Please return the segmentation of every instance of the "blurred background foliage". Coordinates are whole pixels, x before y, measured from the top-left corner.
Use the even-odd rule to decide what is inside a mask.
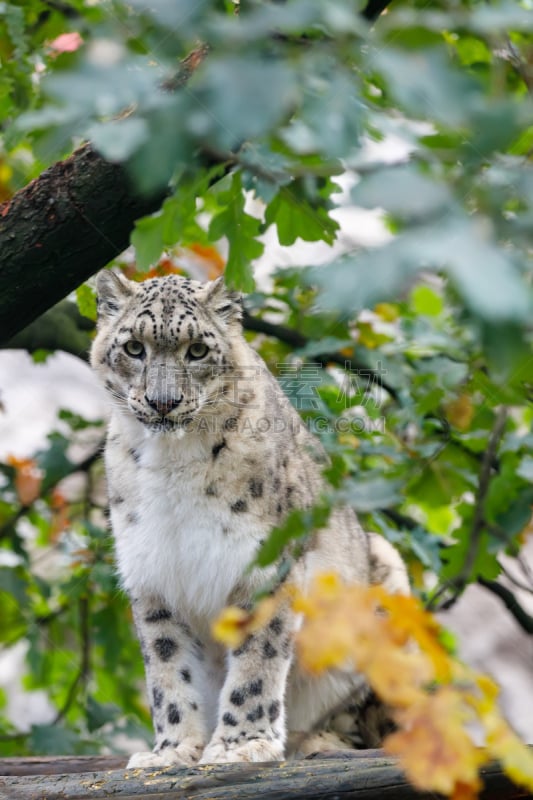
[[[499,582],[502,553],[516,556],[523,572],[522,584],[532,591],[531,575],[519,553],[529,531],[533,494],[533,359],[531,355],[533,183],[533,41],[531,0],[512,2],[394,0],[374,22],[358,0],[290,0],[280,3],[171,0],[116,2],[22,0],[0,3],[0,198],[5,199],[87,138],[106,159],[124,164],[138,188],[149,194],[170,187],[159,212],[136,222],[130,251],[114,263],[135,279],[187,269],[187,254],[201,258],[205,278],[224,273],[229,284],[247,293],[245,331],[331,454],[330,489],[311,514],[294,512],[262,550],[259,561],[266,563],[324,516],[335,499],[347,499],[360,513],[363,523],[397,545],[410,565],[413,585],[430,607],[450,605],[469,583],[477,581],[509,601]],[[100,451],[105,429],[63,411],[60,428],[33,460],[13,457],[0,466],[2,480],[0,504],[0,637],[5,648],[24,638],[28,643],[26,688],[45,687],[58,713],[52,724],[21,732],[0,712],[2,754],[87,752],[115,747],[117,733],[149,737],[148,712],[141,695],[141,663],[127,604],[117,585],[106,522]],[[280,270],[256,287],[252,262],[264,252],[263,234],[273,226],[282,246],[301,241],[334,244],[340,225],[329,213],[340,202],[381,211],[389,235],[381,246],[333,253],[328,263]],[[58,309],[67,332],[51,317],[20,340],[39,359],[58,346],[86,356],[96,313],[91,281]],[[408,154],[393,162],[379,142],[402,140]],[[531,633],[532,618],[514,608],[521,625]]]

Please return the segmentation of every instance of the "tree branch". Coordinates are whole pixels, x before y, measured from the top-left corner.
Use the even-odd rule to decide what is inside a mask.
[[[470,577],[478,555],[481,541],[481,535],[487,524],[485,518],[485,503],[497,454],[498,445],[503,434],[508,412],[507,406],[501,406],[496,414],[496,418],[487,447],[482,458],[478,487],[470,536],[468,547],[462,567],[458,575],[442,584],[433,595],[428,604],[429,610],[447,610],[455,604],[465,587]],[[450,589],[451,595],[442,599]]]
[[[94,330],[94,322],[79,313],[76,303],[69,300],[62,300],[18,333],[3,346],[10,349],[24,349],[31,353],[41,350],[61,350],[87,360],[92,338],[91,334]]]
[[[361,13],[364,18],[371,22],[375,21],[380,15],[390,4],[392,0],[369,0],[366,6]]]
[[[148,197],[139,196],[130,182],[122,166],[108,163],[95,152],[90,145],[84,145],[65,161],[57,163],[21,190],[0,209],[0,342],[6,342],[49,308],[60,300],[127,247],[135,220],[158,209],[165,196],[164,192]]]
[[[493,462],[496,457],[498,446],[504,431],[508,410],[506,406],[501,406],[497,413],[495,422],[482,461],[471,532],[467,554],[458,580],[464,583],[471,573],[478,555],[481,535],[485,524],[485,503],[490,483]]]
[[[512,591],[497,581],[479,578],[478,583],[499,598],[504,604],[521,628],[528,634],[533,634],[533,617],[526,612],[518,602]]]

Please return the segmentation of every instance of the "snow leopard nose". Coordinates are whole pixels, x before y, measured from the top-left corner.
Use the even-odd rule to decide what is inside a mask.
[[[179,405],[183,398],[183,394],[178,397],[173,396],[160,396],[156,395],[152,397],[145,393],[145,399],[148,405],[155,411],[162,416],[167,415]]]

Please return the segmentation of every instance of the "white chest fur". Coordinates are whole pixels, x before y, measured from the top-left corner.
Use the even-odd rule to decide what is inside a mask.
[[[259,540],[264,533],[263,526],[248,515],[238,515],[231,511],[230,504],[224,498],[222,485],[217,497],[206,495],[207,474],[210,462],[210,451],[200,439],[187,436],[181,439],[169,436],[148,438],[136,449],[138,461],[108,454],[108,470],[111,494],[116,489],[126,500],[111,509],[119,569],[125,589],[133,596],[142,592],[158,595],[168,606],[184,615],[207,621],[212,619],[228,601],[229,596],[238,584],[253,556]]]

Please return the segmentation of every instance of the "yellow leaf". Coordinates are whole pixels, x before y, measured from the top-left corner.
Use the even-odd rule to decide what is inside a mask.
[[[215,639],[229,647],[234,648],[239,647],[248,636],[266,625],[273,615],[281,600],[283,594],[279,593],[277,597],[270,597],[260,601],[252,611],[248,611],[236,606],[226,607],[212,625],[212,634]]]
[[[476,676],[476,682],[480,691],[480,695],[468,697],[469,702],[478,712],[480,720],[486,732],[486,748],[491,757],[500,761],[503,771],[516,783],[533,791],[533,754],[522,742],[500,715],[496,702],[499,691],[495,683],[486,676]]]
[[[470,396],[464,393],[449,403],[445,407],[445,413],[446,417],[451,424],[459,430],[464,431],[470,427],[474,413],[474,408]]]
[[[435,618],[425,611],[418,600],[414,596],[396,595],[390,595],[377,586],[380,596],[380,602],[388,613],[391,627],[397,636],[412,637],[431,660],[435,671],[435,678],[439,681],[448,681],[451,677],[451,664],[448,654],[440,642],[439,637],[441,627]]]
[[[424,653],[403,648],[409,641],[409,631],[396,631],[389,618],[380,611],[383,594],[374,588],[355,586],[345,586],[335,574],[326,574],[317,577],[310,592],[304,596],[298,593],[293,601],[293,609],[305,616],[304,624],[295,639],[299,661],[305,669],[315,673],[334,667],[347,668],[351,666],[366,674],[375,690],[385,702],[402,707],[414,702],[418,699],[422,686],[434,679],[434,671],[430,661]]]
[[[533,792],[533,754],[510,728],[504,720],[500,718],[497,724],[489,724],[490,731],[487,737],[486,746],[492,756],[499,760],[504,771],[514,782]]]
[[[470,791],[472,797],[481,787],[478,771],[481,765],[487,761],[487,754],[473,743],[463,726],[469,717],[468,710],[458,692],[452,686],[439,687],[433,694],[428,694],[414,707],[396,714],[395,719],[406,728],[392,734],[384,741],[384,749],[390,754],[399,756],[409,780],[417,789],[464,797]]]
[[[249,620],[250,614],[241,608],[234,606],[230,606],[225,608],[214,622],[212,626],[212,634],[215,639],[229,647],[234,648],[238,647],[243,642],[247,635],[246,626]]]
[[[399,316],[399,309],[397,305],[389,303],[383,302],[384,303],[379,303],[375,306],[374,311],[381,319],[388,322],[392,322],[396,320]]]
[[[13,175],[13,171],[11,167],[6,163],[0,159],[0,185],[8,184]]]
[[[392,337],[390,335],[376,331],[370,322],[359,322],[357,326],[358,332],[358,342],[369,349],[374,349],[385,343],[392,341]]]
[[[413,560],[412,562],[409,562],[409,575],[411,580],[411,584],[415,589],[421,590],[425,588],[426,566],[422,562]]]
[[[341,348],[339,351],[341,355],[342,355],[349,359],[353,356],[353,347],[349,346],[347,347]]]
[[[451,800],[476,800],[478,797],[478,790],[470,785],[464,784],[459,781],[455,785],[453,792],[451,796]]]
[[[452,658],[440,642],[441,627],[414,597],[387,594],[382,587],[346,586],[336,574],[325,574],[317,577],[306,594],[293,589],[292,608],[303,616],[303,625],[296,635],[296,650],[301,666],[315,673],[330,668],[355,668],[364,675],[380,699],[390,708],[399,730],[387,738],[384,745],[388,752],[398,756],[410,782],[421,791],[448,795],[454,800],[474,800],[481,786],[478,769],[491,758],[497,758],[510,778],[533,791],[533,756],[504,721],[497,708],[498,687],[490,678],[476,673]],[[468,724],[480,725],[486,741],[484,750],[475,746],[468,732]]]
[[[358,668],[364,671],[377,694],[389,705],[399,709],[406,708],[418,702],[424,695],[425,687],[433,677],[430,663],[424,654],[418,651],[408,652],[385,640],[381,644],[375,645],[371,654],[365,661],[357,660]]]
[[[353,434],[345,433],[341,433],[338,438],[340,444],[356,449],[360,446],[360,439]]]

